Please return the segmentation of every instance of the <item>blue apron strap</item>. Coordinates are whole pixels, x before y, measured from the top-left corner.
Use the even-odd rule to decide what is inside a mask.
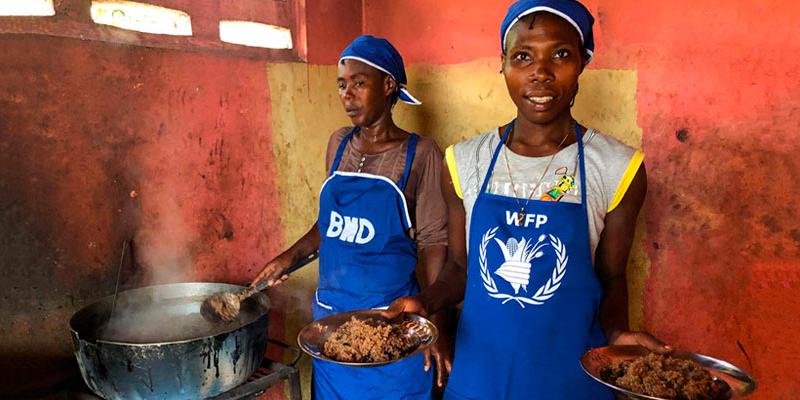
[[[337,170],[343,154],[346,147],[346,145],[356,132],[360,131],[360,126],[355,126],[342,140],[339,145],[334,159],[331,166],[330,175],[332,175]]]
[[[418,134],[412,133],[409,138],[408,141],[405,166],[404,173],[401,179],[398,183],[398,186],[402,192],[403,192],[408,181],[408,179],[415,154],[416,149],[419,138]]]
[[[583,136],[581,132],[580,126],[576,120],[575,125],[576,138],[578,145],[578,153],[580,173],[581,195],[581,202],[585,217],[586,217],[587,225],[588,227],[588,209],[586,192],[585,167],[584,149]]]
[[[508,125],[504,133],[500,142],[495,150],[491,161],[485,177],[478,195],[484,194],[488,186],[488,183],[493,173],[494,167],[501,149],[505,143],[514,125],[515,121],[516,120],[512,120]]]

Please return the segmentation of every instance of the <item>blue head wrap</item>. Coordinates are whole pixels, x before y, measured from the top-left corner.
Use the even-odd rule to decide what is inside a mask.
[[[524,17],[533,13],[542,11],[551,13],[563,18],[571,24],[576,29],[580,36],[583,47],[586,52],[586,63],[590,62],[592,58],[594,49],[594,44],[592,28],[594,19],[588,9],[576,0],[519,0],[511,5],[501,25],[501,48],[504,54],[506,51],[505,45],[507,36],[512,26],[518,21]]]
[[[409,104],[418,105],[422,103],[412,96],[406,87],[407,83],[407,79],[402,58],[400,54],[388,40],[368,35],[363,35],[358,37],[349,45],[345,48],[340,57],[339,62],[346,59],[351,59],[360,61],[369,65],[391,76],[397,83],[399,87],[398,97],[402,101]]]

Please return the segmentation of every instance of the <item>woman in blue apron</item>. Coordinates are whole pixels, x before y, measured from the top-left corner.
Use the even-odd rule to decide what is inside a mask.
[[[340,57],[338,81],[340,101],[355,127],[335,132],[329,144],[329,174],[320,191],[320,208],[317,223],[305,236],[266,266],[256,279],[267,279],[272,286],[288,278],[288,266],[319,249],[319,283],[312,306],[314,320],[333,314],[354,310],[385,308],[398,298],[419,292],[418,275],[423,284],[434,281],[444,263],[446,239],[446,214],[438,180],[443,156],[433,140],[403,131],[393,123],[391,111],[397,100],[412,104],[421,104],[406,89],[406,77],[401,56],[387,40],[370,36],[360,36],[345,49]],[[313,359],[313,394],[317,399],[430,399],[432,387],[432,374],[427,357],[421,354],[402,361],[378,368],[355,368]],[[438,367],[448,358],[446,350],[434,354]],[[433,217],[432,210],[439,209],[441,216]]]
[[[442,190],[448,206],[448,263],[437,281],[419,295],[398,300],[389,308],[389,317],[404,312],[426,314],[464,300],[456,338],[456,351],[445,399],[613,399],[612,393],[583,373],[578,360],[588,349],[609,344],[640,344],[660,353],[671,350],[646,332],[629,332],[625,271],[638,213],[647,190],[644,168],[632,149],[583,127],[573,119],[570,109],[578,89],[578,78],[593,55],[592,16],[584,6],[573,0],[520,0],[511,6],[501,28],[502,69],[510,96],[517,107],[517,118],[508,125],[447,150],[448,168],[443,169]],[[621,189],[618,203],[605,208],[602,190],[619,160],[603,159],[614,154],[625,154],[629,179],[614,177]],[[474,193],[464,181],[464,176],[474,179]],[[584,137],[592,136],[590,155]],[[561,174],[553,184],[546,180],[555,174]]]

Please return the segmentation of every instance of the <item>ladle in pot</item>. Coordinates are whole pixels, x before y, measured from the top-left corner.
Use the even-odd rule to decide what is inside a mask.
[[[258,292],[262,291],[268,287],[266,278],[253,283],[238,293],[223,292],[212,295],[203,301],[200,310],[201,315],[207,320],[213,322],[229,322],[235,320],[239,314],[241,302]],[[286,274],[289,274],[304,266],[318,258],[318,250],[287,268]]]

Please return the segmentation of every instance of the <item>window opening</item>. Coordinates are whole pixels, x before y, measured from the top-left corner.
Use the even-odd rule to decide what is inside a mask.
[[[292,37],[290,29],[283,27],[262,23],[247,21],[222,20],[219,25],[220,40],[227,43],[236,44],[253,47],[276,49],[293,49]]]
[[[181,36],[192,36],[191,18],[186,12],[138,2],[117,0],[92,1],[90,12],[92,20],[98,24],[113,26],[118,28],[147,33]]]
[[[0,0],[0,16],[52,16],[56,14],[52,0]]]

